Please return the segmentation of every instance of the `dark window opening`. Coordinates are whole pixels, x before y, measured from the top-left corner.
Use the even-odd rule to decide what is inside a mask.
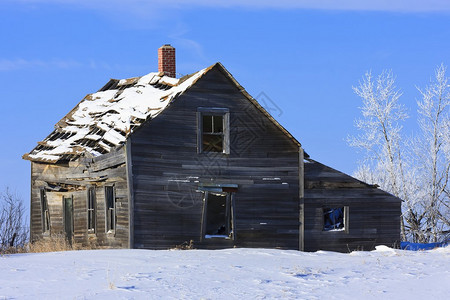
[[[231,193],[222,193],[218,194],[209,192],[206,192],[205,199],[205,218],[204,237],[207,238],[231,238],[233,235],[233,217],[231,197]]]
[[[115,194],[114,187],[112,186],[106,186],[105,189],[106,214],[106,230],[107,232],[111,232],[115,231],[116,225],[116,217],[115,206],[116,208],[115,201]]]
[[[63,196],[63,219],[64,229],[66,236],[67,241],[72,245],[72,242],[74,230],[73,201],[73,196]]]
[[[88,232],[93,233],[96,231],[96,205],[95,192],[95,188],[92,187],[88,189],[87,212],[88,222],[87,227],[88,225]]]
[[[219,152],[223,152],[224,146],[224,129],[223,131],[224,123],[224,119],[223,115],[202,115],[202,122],[203,126],[202,131],[202,151]]]
[[[48,202],[46,193],[47,192],[43,189],[40,190],[41,210],[42,228],[42,232],[44,233],[50,231],[50,217],[49,213]]]
[[[336,231],[345,230],[345,207],[339,207],[337,208],[324,208],[323,211],[324,225],[323,230],[326,231]]]

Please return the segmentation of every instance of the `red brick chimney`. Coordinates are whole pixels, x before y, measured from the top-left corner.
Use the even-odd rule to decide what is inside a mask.
[[[160,72],[164,72],[164,75],[175,78],[176,76],[176,69],[175,52],[175,48],[173,47],[169,44],[164,45],[158,49],[158,71]]]

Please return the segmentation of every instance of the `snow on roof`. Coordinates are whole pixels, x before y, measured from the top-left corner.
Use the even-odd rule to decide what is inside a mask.
[[[60,160],[69,160],[83,153],[89,153],[93,156],[98,156],[107,153],[112,149],[124,143],[130,133],[147,120],[155,117],[163,111],[175,98],[183,93],[208,71],[211,67],[179,79],[165,76],[160,73],[150,73],[145,76],[119,80],[112,80],[99,91],[88,95],[70,112],[55,125],[55,130],[29,153],[22,158],[29,160],[54,163]]]

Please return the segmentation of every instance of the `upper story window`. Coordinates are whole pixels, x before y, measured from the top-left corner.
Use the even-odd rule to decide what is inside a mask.
[[[221,115],[211,115],[203,114],[202,117],[203,124],[202,141],[202,151],[223,152],[224,147],[224,136],[223,127],[224,117]]]
[[[198,152],[208,152],[229,153],[229,113],[228,109],[222,108],[202,108],[198,108]]]

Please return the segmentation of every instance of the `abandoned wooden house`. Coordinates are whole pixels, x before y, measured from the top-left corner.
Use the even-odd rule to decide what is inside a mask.
[[[253,98],[246,91],[220,63],[179,79],[175,78],[175,49],[167,44],[158,50],[160,72],[123,80],[111,80],[97,92],[88,95],[55,125],[55,130],[23,158],[31,161],[31,186],[30,239],[34,241],[56,234],[65,234],[69,241],[79,245],[116,248],[168,249],[192,240],[195,248],[260,247],[313,251],[321,249],[347,252],[356,249],[368,250],[379,244],[393,245],[400,240],[400,199],[313,160],[305,154],[300,143],[284,128]]]

